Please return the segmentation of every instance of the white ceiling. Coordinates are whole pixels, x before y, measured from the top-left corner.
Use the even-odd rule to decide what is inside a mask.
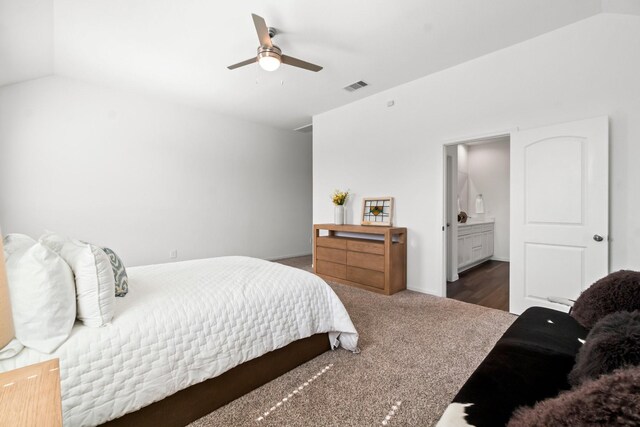
[[[196,0],[0,0],[0,70],[8,63],[13,64],[11,73],[0,72],[0,85],[17,81],[16,64],[24,63],[23,80],[53,73],[100,84],[161,97],[285,129],[292,129],[310,123],[312,115],[337,107],[374,93],[478,57],[599,13],[607,0],[328,0],[321,1],[281,0],[222,2]],[[285,66],[272,73],[264,71],[256,64],[230,71],[227,66],[253,56],[258,43],[251,17],[252,12],[262,16],[279,32],[274,41],[286,54],[324,66],[324,70],[316,73]],[[26,13],[6,5],[17,3],[36,10],[31,17],[37,22],[53,3],[52,32],[46,27],[32,35],[25,27],[42,27],[16,20],[15,15],[25,19]],[[341,88],[358,80],[365,80],[370,86],[353,94]],[[50,35],[54,38],[49,51],[54,59],[35,61],[32,56],[48,57],[35,51],[46,49]]]

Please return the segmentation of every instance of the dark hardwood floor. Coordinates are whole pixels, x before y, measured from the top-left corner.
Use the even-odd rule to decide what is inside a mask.
[[[458,300],[500,310],[509,311],[509,262],[504,262],[490,260],[460,274],[457,281],[447,283],[447,297]]]

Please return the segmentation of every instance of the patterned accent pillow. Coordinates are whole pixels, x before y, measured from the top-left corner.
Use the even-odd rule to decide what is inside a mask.
[[[113,271],[115,280],[115,297],[124,297],[128,292],[128,278],[125,267],[122,261],[114,251],[106,247],[102,249],[106,254],[109,257]]]

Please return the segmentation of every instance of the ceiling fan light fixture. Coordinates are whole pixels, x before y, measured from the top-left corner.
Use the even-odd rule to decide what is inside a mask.
[[[280,66],[281,63],[280,59],[273,56],[261,56],[258,61],[261,68],[265,70],[266,71],[273,71],[277,70]]]
[[[280,66],[281,62],[281,50],[277,46],[273,46],[269,47],[261,46],[258,50],[258,62],[261,67],[266,71],[273,71],[277,70]]]

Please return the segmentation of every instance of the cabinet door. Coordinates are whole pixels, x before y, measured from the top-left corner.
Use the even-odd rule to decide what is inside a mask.
[[[458,239],[458,258],[459,262],[458,267],[464,267],[472,262],[472,236],[465,236]]]
[[[495,232],[491,231],[487,233],[488,244],[487,247],[488,247],[487,252],[487,257],[492,257],[494,253],[494,233]]]
[[[487,232],[483,232],[482,235],[482,243],[481,260],[490,256],[489,254],[490,246],[489,247],[490,234]]]
[[[481,246],[479,246],[472,249],[472,262],[476,262],[482,259],[483,257],[483,247]]]
[[[474,249],[479,248],[483,246],[483,241],[482,234],[480,233],[475,233],[471,235],[472,247]]]

